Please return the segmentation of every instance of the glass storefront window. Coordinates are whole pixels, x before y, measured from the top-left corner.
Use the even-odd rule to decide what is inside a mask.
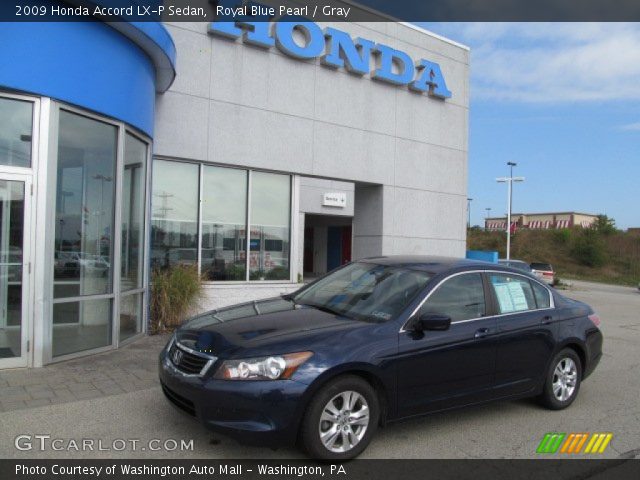
[[[289,266],[290,213],[291,183],[290,176],[260,172],[253,172],[251,177],[250,242],[249,264],[250,268],[250,280],[286,280],[290,279]]]
[[[0,117],[3,121],[0,125],[0,164],[3,165],[21,167],[31,167],[31,156],[33,112],[33,103],[25,101],[7,98],[0,98]]]
[[[56,303],[53,307],[52,353],[54,357],[111,345],[112,341],[112,299],[97,299],[74,302]]]
[[[194,164],[155,160],[153,174],[152,222],[151,231],[152,244],[151,259],[151,268],[167,268],[174,265],[197,264],[199,180],[199,166]]]
[[[204,166],[203,171],[202,214],[202,272],[206,279],[220,281],[242,281],[246,279],[246,209],[247,187],[247,171],[243,170],[210,166]]]
[[[131,134],[127,134],[125,140],[124,163],[121,215],[122,219],[121,230],[122,239],[121,250],[121,281],[120,290],[125,291],[142,287],[142,280],[144,256],[144,218],[147,145]]]
[[[147,143],[126,131],[124,127],[93,119],[77,113],[59,109],[54,246],[54,299],[52,321],[52,358],[109,346],[135,335],[143,330],[145,202]],[[121,223],[115,224],[116,198],[120,198]],[[122,158],[118,157],[118,136],[123,135],[124,151]],[[118,252],[114,252],[115,238],[120,238],[122,243]],[[119,177],[122,184],[121,192],[115,195]],[[114,271],[114,261],[119,259],[120,271]],[[114,305],[120,305],[120,311],[114,311]],[[118,330],[114,338],[114,321]]]
[[[55,257],[54,272],[54,298],[112,293],[113,238],[115,190],[115,172],[117,149],[117,127],[76,114],[61,110],[59,124],[58,155],[56,195]]]
[[[131,337],[142,331],[143,312],[142,309],[142,294],[131,294],[127,295],[123,295],[120,300],[120,310],[119,319],[120,323],[119,330],[119,340],[122,341]]]
[[[290,270],[291,176],[226,167],[159,160],[154,160],[153,175],[151,268],[166,268],[179,264],[195,264],[198,260],[198,224],[201,225],[200,269],[205,279],[216,281],[235,281],[290,280]],[[248,184],[251,184],[251,203],[247,206]],[[247,258],[247,230],[249,230],[249,257]],[[202,172],[202,192],[199,193],[200,171]],[[202,207],[199,214],[199,200]]]

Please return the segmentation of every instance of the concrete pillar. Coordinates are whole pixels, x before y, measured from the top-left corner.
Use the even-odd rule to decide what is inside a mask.
[[[392,242],[391,230],[392,226],[390,215],[384,213],[392,207],[393,201],[393,188],[380,185],[360,185],[356,184],[354,200],[353,243],[353,259],[355,260],[367,257],[391,254]]]

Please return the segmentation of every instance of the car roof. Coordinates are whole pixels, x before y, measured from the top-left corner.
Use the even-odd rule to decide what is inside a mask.
[[[498,262],[501,263],[511,263],[509,262],[518,263],[527,264],[528,266],[528,263],[522,260],[514,259],[499,259]]]
[[[358,261],[369,263],[373,263],[381,265],[400,266],[429,272],[435,274],[446,272],[455,269],[492,269],[498,266],[501,270],[510,271],[514,270],[499,264],[483,261],[459,258],[455,257],[433,256],[409,255],[391,255],[365,258]]]

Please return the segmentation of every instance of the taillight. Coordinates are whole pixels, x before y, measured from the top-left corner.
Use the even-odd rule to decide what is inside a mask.
[[[601,323],[600,317],[597,314],[593,313],[595,314],[588,315],[589,320],[597,327],[599,327]]]

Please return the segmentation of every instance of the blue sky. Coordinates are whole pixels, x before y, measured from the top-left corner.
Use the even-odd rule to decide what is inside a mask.
[[[471,92],[469,158],[469,192],[473,224],[483,224],[487,206],[495,217],[506,212],[506,185],[496,183],[494,178],[508,174],[507,160],[518,162],[513,174],[526,177],[526,181],[515,186],[513,212],[573,211],[606,214],[614,218],[619,228],[640,227],[640,24],[543,23],[450,23],[440,24],[428,23],[421,26],[471,47]]]

